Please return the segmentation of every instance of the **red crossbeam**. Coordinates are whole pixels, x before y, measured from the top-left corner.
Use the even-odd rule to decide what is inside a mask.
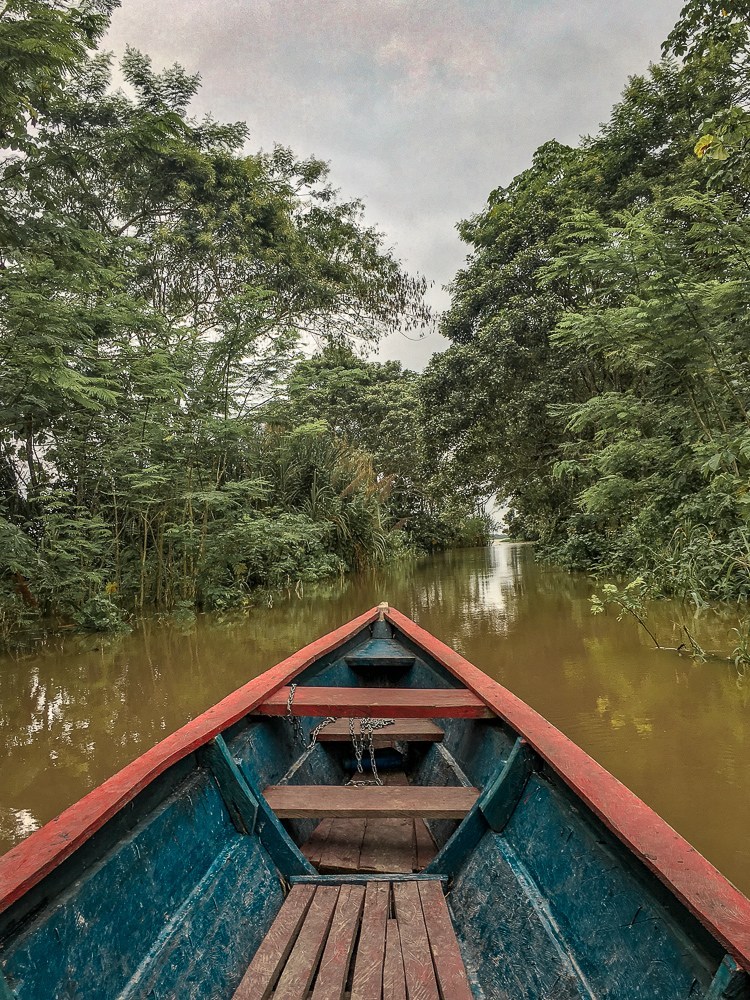
[[[493,714],[479,697],[467,689],[418,689],[361,687],[355,688],[299,686],[295,691],[292,710],[295,716],[315,717],[332,716],[338,717],[407,718],[490,718]],[[290,687],[283,687],[272,694],[253,710],[253,714],[279,716],[287,714]]]

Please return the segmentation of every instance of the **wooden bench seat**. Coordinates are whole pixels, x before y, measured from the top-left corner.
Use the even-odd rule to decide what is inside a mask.
[[[416,657],[398,643],[388,639],[373,639],[360,649],[350,654],[345,657],[346,663],[355,669],[366,670],[389,668],[407,668],[413,665]]]
[[[441,742],[444,738],[444,731],[429,719],[419,719],[397,718],[389,726],[375,730],[372,734],[374,747],[390,747],[395,742]],[[351,738],[348,719],[341,719],[321,730],[318,736],[318,742],[350,742]],[[355,735],[360,736],[360,726],[355,721],[354,726]]]
[[[329,817],[368,818],[382,817],[387,818],[463,819],[474,804],[479,794],[477,788],[460,786],[410,786],[402,787],[379,786],[278,785],[267,787],[263,793],[270,807],[280,819],[319,818]]]
[[[316,717],[429,718],[492,718],[493,714],[476,694],[467,689],[432,689],[300,686],[296,689],[293,700],[292,712],[295,716]],[[287,715],[290,687],[282,687],[254,709],[252,714],[275,716]]]
[[[471,1000],[472,996],[459,946],[439,881],[377,882],[349,885],[294,885],[246,972],[232,1000],[342,1000],[347,995],[353,1000],[407,1000]]]

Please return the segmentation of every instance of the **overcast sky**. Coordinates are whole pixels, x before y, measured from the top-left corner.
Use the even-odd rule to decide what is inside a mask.
[[[331,163],[333,180],[345,196],[365,199],[368,223],[378,227],[409,271],[422,273],[433,284],[429,299],[439,309],[449,302],[443,289],[464,261],[466,250],[455,232],[455,223],[481,209],[490,191],[528,166],[534,149],[549,138],[573,144],[607,118],[629,75],[641,72],[658,57],[661,43],[678,16],[683,0],[209,0],[123,0],[104,45],[120,55],[128,42],[151,56],[156,69],[176,61],[202,76],[203,86],[194,111],[211,111],[217,119],[248,122],[253,148],[270,149],[275,142],[290,145],[299,156],[314,155]],[[399,334],[386,339],[379,354],[418,369],[447,342],[435,334],[415,342]]]

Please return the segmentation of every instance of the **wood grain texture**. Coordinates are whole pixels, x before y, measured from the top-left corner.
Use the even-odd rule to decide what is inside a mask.
[[[386,945],[383,978],[383,1000],[407,1000],[405,977],[400,936],[397,919],[388,919],[386,931]]]
[[[400,786],[402,787],[410,785],[408,779],[404,771],[400,770],[385,772],[382,778],[383,784],[387,786]]]
[[[385,951],[385,937],[390,901],[391,885],[387,882],[367,882],[360,938],[356,956],[352,983],[351,1000],[381,1000]]]
[[[403,882],[393,884],[395,910],[399,929],[407,990],[409,1000],[440,1000],[427,931],[425,924],[418,884],[414,882]]]
[[[410,818],[394,819],[390,818],[368,820],[359,860],[359,870],[363,872],[384,873],[412,873],[415,859],[414,820]]]
[[[238,988],[233,996],[233,1000],[268,1000],[285,962],[293,947],[315,891],[315,887],[306,885],[294,885],[249,966]]]
[[[307,995],[327,940],[340,890],[333,886],[317,887],[294,946],[284,968],[273,996],[275,1000],[306,1000]]]
[[[396,873],[388,875],[373,873],[351,875],[323,875],[319,874],[298,876],[290,876],[288,880],[290,885],[299,884],[324,885],[365,884],[371,881],[386,882],[411,881],[436,881],[446,885],[451,879],[446,875],[440,875],[419,873],[405,874]]]
[[[233,1000],[305,1000],[312,989],[310,1000],[458,1000],[472,1000],[458,945],[440,882],[396,881],[388,879],[319,887],[296,885],[259,948]],[[346,992],[352,960],[351,993]],[[397,916],[391,917],[392,901]]]
[[[422,871],[435,857],[437,853],[437,847],[433,838],[422,817],[414,820],[415,828],[415,840],[416,850],[415,867],[417,871]]]
[[[326,842],[333,824],[335,822],[333,818],[325,818],[316,826],[308,840],[302,845],[300,849],[303,854],[315,867],[319,866]]]
[[[328,939],[316,979],[312,1000],[343,1000],[352,955],[358,930],[364,902],[365,886],[352,885],[341,888]]]
[[[350,640],[377,618],[377,608],[373,608],[345,625],[314,641],[234,692],[131,763],[0,858],[0,913],[8,907],[69,856],[159,775],[242,718],[279,687],[287,684],[314,662]]]
[[[436,976],[442,1000],[472,1000],[472,993],[470,989],[464,964],[443,892],[439,883],[433,882],[417,883]]]
[[[293,701],[293,714],[302,717],[321,717],[328,716],[361,718],[490,718],[493,714],[476,694],[466,688],[446,689],[424,689],[360,687],[356,688],[301,686],[296,689]],[[252,714],[275,716],[286,716],[290,689],[282,686],[253,708]]]
[[[366,819],[332,819],[332,825],[320,858],[319,869],[321,873],[339,872],[346,873],[357,873],[360,869],[360,855],[365,834]]]
[[[373,743],[376,747],[389,746],[395,741],[406,742],[441,742],[444,738],[444,731],[437,725],[429,719],[396,718],[391,726],[373,732]],[[341,719],[322,730],[318,737],[318,742],[350,742],[349,720]],[[360,736],[360,726],[355,722],[355,735]]]
[[[648,806],[537,712],[449,647],[396,610],[390,609],[385,618],[414,643],[465,684],[496,714],[521,735],[583,802],[645,866],[653,872],[712,934],[743,969],[750,971],[750,901]]]
[[[371,818],[375,817],[392,818],[415,817],[461,819],[468,813],[478,797],[478,789],[459,786],[366,787],[314,785],[279,785],[266,788],[263,794],[269,806],[280,819],[298,818],[347,817]]]

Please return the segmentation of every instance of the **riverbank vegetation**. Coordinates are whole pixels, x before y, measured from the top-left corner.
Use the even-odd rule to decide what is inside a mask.
[[[480,483],[512,501],[511,526],[515,535],[539,540],[541,549],[567,567],[642,577],[652,593],[675,594],[697,602],[748,599],[750,586],[750,3],[690,0],[663,48],[663,61],[629,81],[620,102],[600,131],[573,148],[552,140],[536,150],[530,168],[491,194],[484,209],[460,225],[471,256],[453,284],[452,304],[442,327],[452,346],[433,359],[425,375],[425,403],[432,444],[455,482]]]
[[[262,588],[290,588],[409,553],[487,536],[471,490],[458,498],[431,474],[423,441],[419,379],[396,365],[367,363],[355,353],[375,344],[385,330],[420,328],[429,320],[422,279],[409,277],[363,216],[362,205],[332,189],[326,164],[279,147],[268,153],[249,153],[246,125],[190,117],[189,108],[200,82],[177,66],[158,73],[145,55],[129,49],[119,68],[124,86],[113,89],[111,57],[95,50],[111,14],[110,5],[8,0],[0,14],[0,145],[6,148],[0,167],[0,368],[0,637],[43,621],[89,628],[117,628],[132,611],[237,607]],[[315,360],[302,360],[314,345],[324,352]]]

